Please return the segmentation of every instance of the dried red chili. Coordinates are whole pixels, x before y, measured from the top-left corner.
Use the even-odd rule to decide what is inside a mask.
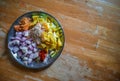
[[[40,60],[43,61],[44,61],[45,57],[46,57],[47,51],[45,50],[41,50],[39,53]]]

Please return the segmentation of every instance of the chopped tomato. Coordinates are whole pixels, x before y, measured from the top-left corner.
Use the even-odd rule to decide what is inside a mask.
[[[45,57],[46,57],[47,51],[45,50],[41,50],[39,53],[40,60],[43,61],[44,61]]]

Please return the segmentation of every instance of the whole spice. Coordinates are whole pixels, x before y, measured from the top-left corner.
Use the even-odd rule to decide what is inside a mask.
[[[47,54],[47,51],[46,50],[42,50],[39,52],[39,56],[41,61],[45,61],[44,60]]]

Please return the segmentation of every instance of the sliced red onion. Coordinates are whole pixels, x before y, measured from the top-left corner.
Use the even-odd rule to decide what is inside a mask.
[[[22,32],[16,32],[16,36],[18,37],[22,37]]]
[[[9,38],[12,40],[10,41],[17,39],[14,37]]]
[[[19,41],[15,40],[11,41],[8,43],[9,48],[10,47],[14,47],[12,46],[17,45],[19,44]]]
[[[18,51],[17,55],[20,57],[23,55],[22,52],[23,51]]]
[[[22,35],[22,32],[16,32],[16,37],[18,35]]]
[[[24,30],[23,35],[27,37],[28,35],[29,37],[29,31],[25,31]]]
[[[32,42],[33,42],[32,38],[27,39]]]
[[[29,59],[30,56],[31,55],[27,53],[26,57],[28,57]]]
[[[29,58],[34,59],[38,57],[39,56],[38,53],[33,53],[35,54],[31,54]]]
[[[28,48],[26,47],[20,46],[20,48],[24,54],[28,52]]]
[[[25,42],[24,41],[28,39],[26,37],[22,37],[21,41]]]
[[[24,53],[22,53],[21,59],[23,60],[24,56],[25,57]]]
[[[27,45],[24,41],[23,43],[22,41],[21,46],[23,46],[23,47]]]
[[[16,45],[15,48],[14,46],[12,51],[15,53],[16,53],[20,50],[19,49]]]
[[[28,57],[32,59],[33,59],[34,55],[32,54]]]
[[[28,52],[23,55],[27,57],[28,57]]]
[[[27,43],[25,44],[31,44],[31,41],[29,40],[24,41]]]
[[[35,48],[33,48],[32,45],[29,45],[28,47],[31,51]]]
[[[34,55],[33,53],[33,58],[37,58],[39,55],[39,53],[37,51]]]
[[[30,54],[34,53],[33,52],[29,50],[27,53]]]
[[[23,60],[26,61],[28,60],[28,57],[23,57]]]
[[[8,44],[8,48],[12,50],[12,49],[14,46],[13,41],[10,41]]]
[[[32,46],[35,47],[37,46],[36,43],[32,43]]]
[[[16,35],[15,39],[17,40],[21,40],[21,37],[17,37]]]
[[[18,40],[14,40],[12,41],[14,45],[19,45],[20,43],[20,41]]]
[[[32,59],[30,57],[28,60],[29,65],[31,62],[32,64]]]
[[[33,51],[36,52],[38,51],[37,48],[33,48]]]

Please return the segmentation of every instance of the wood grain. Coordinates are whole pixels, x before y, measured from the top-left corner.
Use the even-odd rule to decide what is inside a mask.
[[[118,0],[11,0],[13,1],[7,0],[0,0],[0,81],[120,81],[120,13],[120,1]],[[30,70],[22,67],[13,61],[9,55],[9,53],[7,49],[7,43],[6,41],[8,32],[10,27],[15,20],[21,15],[25,13],[32,11],[44,11],[49,13],[57,18],[60,22],[63,27],[65,34],[65,46],[61,56],[59,57],[53,65],[46,69],[42,71],[36,70]]]

